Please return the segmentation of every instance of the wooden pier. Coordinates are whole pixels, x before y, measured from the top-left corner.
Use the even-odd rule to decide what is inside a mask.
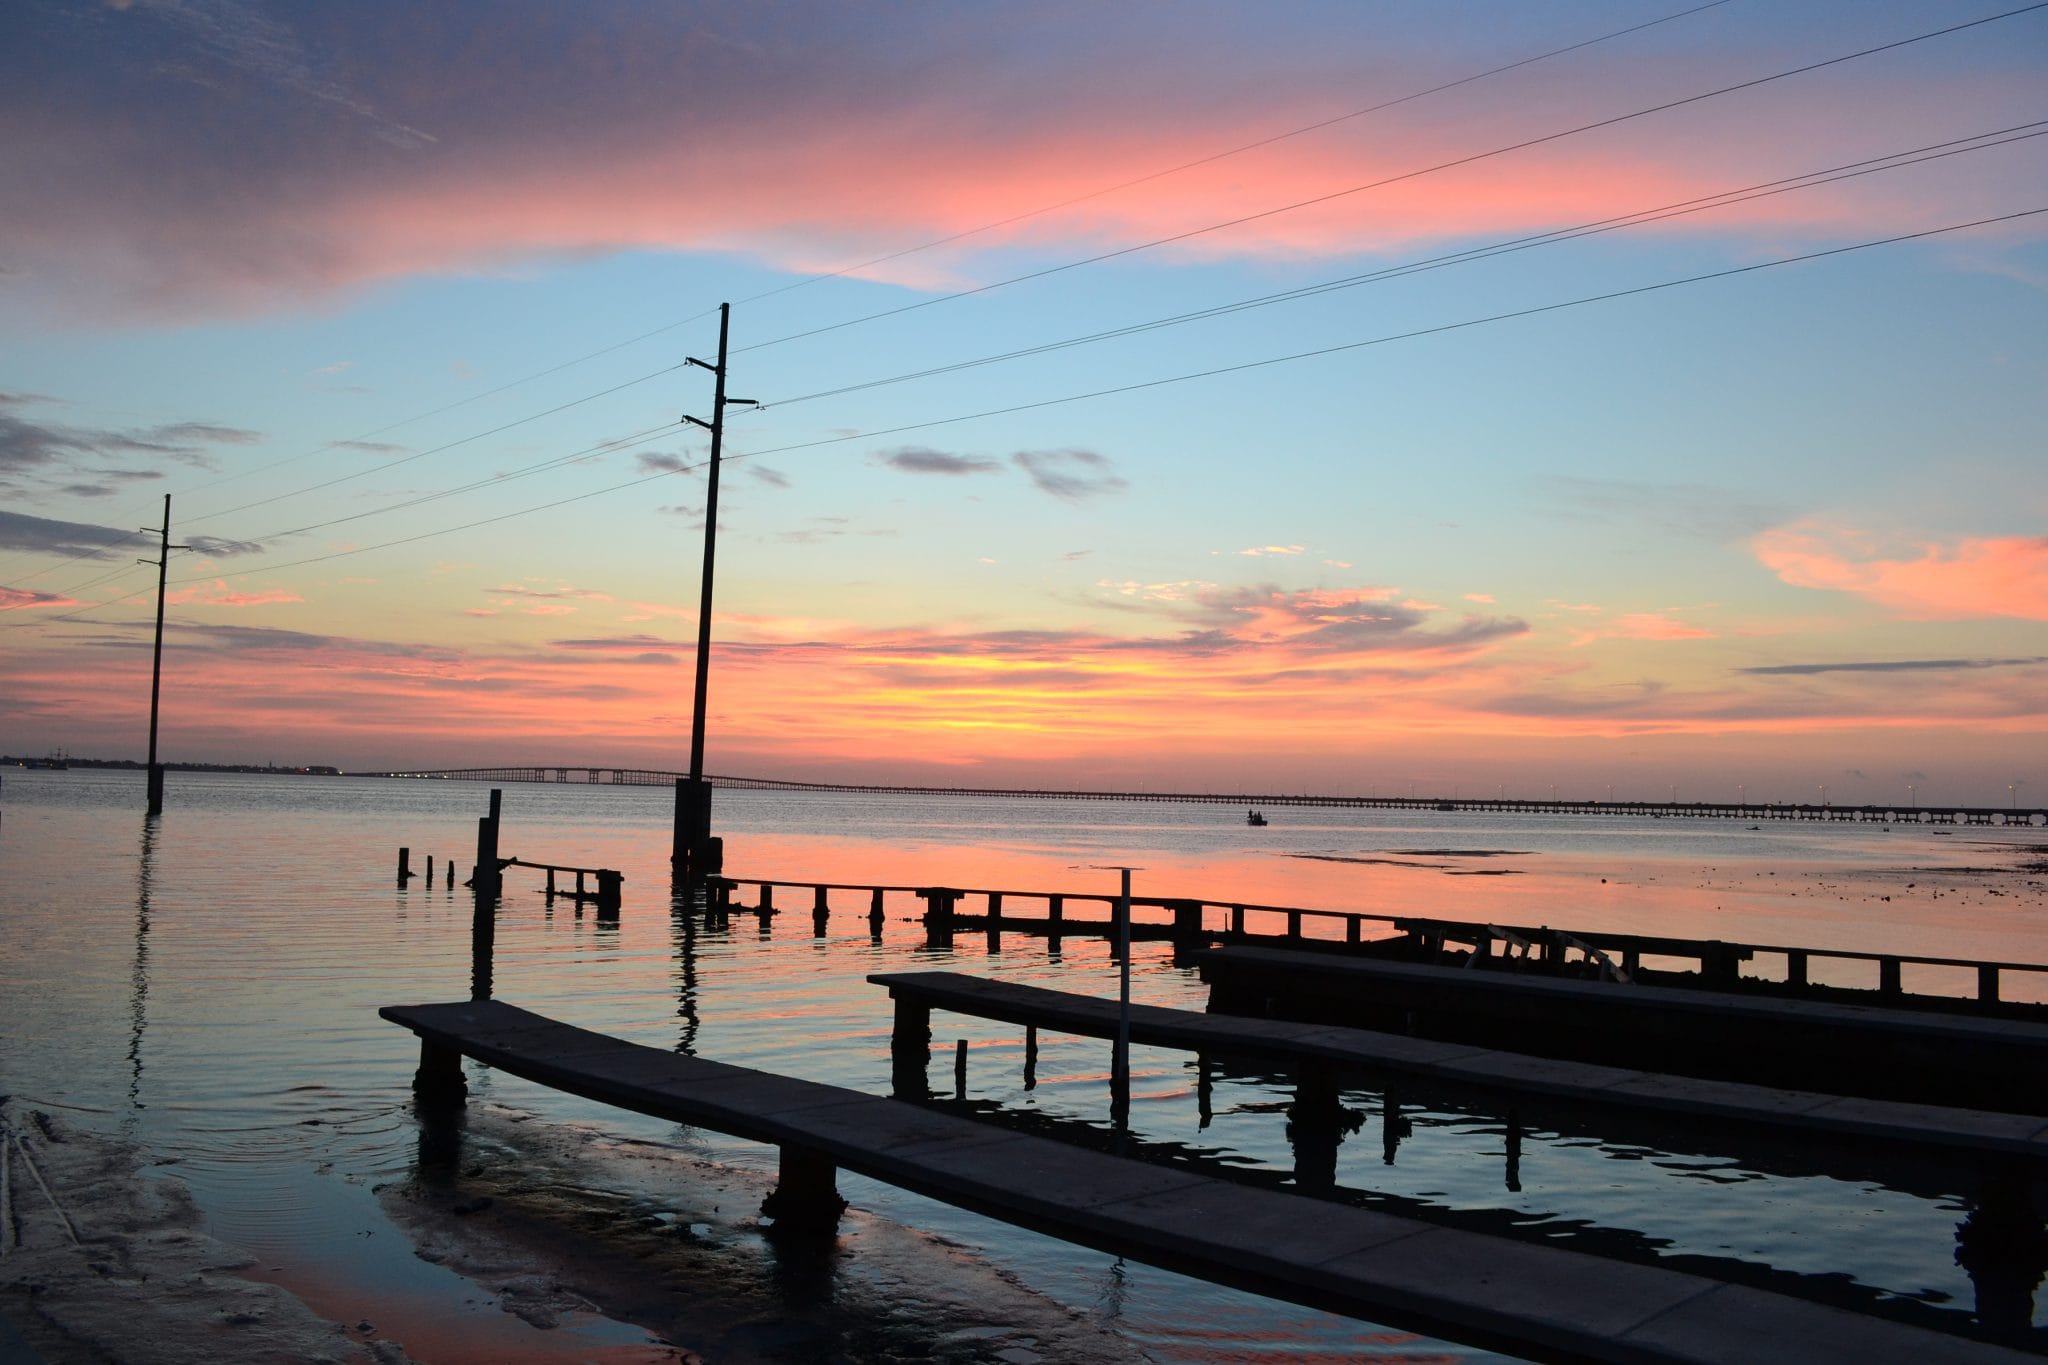
[[[1127,1020],[1133,1043],[1277,1064],[1295,1071],[1302,1088],[1297,1105],[1322,1108],[1318,1093],[1346,1073],[1421,1077],[1491,1092],[1552,1097],[1592,1106],[1649,1110],[1831,1138],[1864,1139],[1984,1160],[2020,1160],[2048,1174],[2048,1114],[2016,1114],[1854,1098],[1818,1090],[1798,1091],[1563,1060],[1370,1030],[1133,1004]],[[1118,1036],[1119,1008],[1114,1000],[951,972],[871,974],[867,980],[888,990],[896,1008],[891,1050],[902,1060],[897,1091],[914,1090],[925,1069],[934,1009],[1024,1026],[1028,1032],[1025,1056],[1033,1056],[1037,1030],[1106,1039]]]
[[[1598,981],[1234,945],[1203,953],[1199,964],[1213,1012],[1385,1029],[1456,1044],[1501,1045],[1547,1057],[1800,1088],[1823,1076],[1830,1091],[1875,1098],[2048,1116],[2048,1023],[2025,1019],[1782,998],[1748,993]]]
[[[2037,991],[2048,979],[2048,964],[1727,941],[1450,920],[1188,897],[1132,896],[1129,935],[1135,941],[1167,941],[1192,954],[1215,944],[1238,944],[1386,955],[1414,952],[1433,957],[1458,948],[1533,972],[1629,978],[1688,977],[1702,986],[1813,995],[1896,1006],[2048,1019],[2048,1006],[2006,1000],[2008,984],[2017,979]],[[1116,938],[1115,893],[838,882],[789,877],[716,877],[706,883],[712,915],[807,913],[814,934],[825,935],[834,914],[858,913],[876,936],[892,911],[916,915],[933,947],[948,947],[959,934],[979,934],[990,952],[998,952],[1008,934],[1044,938],[1055,951],[1065,938]]]
[[[1100,1250],[1253,1292],[1457,1340],[1547,1359],[1634,1362],[1826,1361],[1851,1365],[2034,1360],[2020,1352],[1660,1267],[1637,1265],[1445,1227],[1076,1148],[892,1099],[676,1054],[598,1034],[497,1002],[384,1007],[381,1016],[411,1029],[423,1042],[417,1086],[423,1118],[445,1121],[464,1093],[461,1058],[471,1057],[510,1074],[618,1107],[779,1146],[781,1179],[763,1212],[798,1235],[829,1236],[843,1206],[835,1187],[839,1168]]]

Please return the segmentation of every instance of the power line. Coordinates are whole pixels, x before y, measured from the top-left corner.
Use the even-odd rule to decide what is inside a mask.
[[[2008,222],[2048,212],[2048,208],[2038,208],[1853,244],[1574,299],[1220,367],[916,423],[758,450],[753,455],[771,455],[926,429],[1226,375],[1583,306],[1869,249]]]
[[[808,449],[1026,411],[1237,373],[1662,291],[1860,251],[2020,220],[2048,212],[2044,207],[1938,227],[1569,300],[1178,375],[867,432],[810,441],[725,457],[736,460]],[[702,465],[687,465],[543,503],[369,546],[354,547],[304,559],[240,571],[237,576],[248,577],[406,545],[546,511],[693,471]],[[204,575],[176,582],[198,582],[215,575]]]
[[[976,286],[757,343],[738,349],[742,353],[797,341],[995,291],[1172,244],[1516,152],[1757,87],[2047,8],[2048,0],[2038,0],[2034,4],[1868,48],[1502,146],[1283,205]]]
[[[2048,119],[2019,125],[1652,208],[1236,301],[1058,340],[766,402],[760,408],[778,408],[928,378],[1176,326],[1523,251],[1536,247],[1725,207],[1975,151],[1988,150],[2048,134]]]
[[[522,426],[685,368],[686,362],[679,363],[568,401],[551,408],[506,422],[495,427],[378,465],[354,471],[303,488],[205,514],[192,520],[204,522],[322,490],[372,474],[379,473]]]
[[[1727,4],[1731,0],[1710,0],[1704,3],[1347,112],[1046,205],[772,289],[741,299],[742,303],[758,301],[937,248],[1313,132],[1685,18]],[[651,339],[711,315],[716,309],[708,308],[683,318],[471,395],[299,454],[245,469],[187,488],[186,493],[201,492],[259,474],[296,464],[339,447],[362,442],[503,393]],[[207,515],[203,521],[295,495],[286,494]],[[93,552],[87,551],[39,570],[20,581],[28,581]],[[437,453],[463,443],[457,440],[411,458]],[[499,428],[463,440],[480,439],[506,428]],[[330,485],[320,484],[299,492],[315,491]]]
[[[754,302],[944,246],[1285,141],[1404,104],[1719,7],[1731,0],[1711,0],[1705,3],[1373,104],[1045,205],[822,274],[817,274],[741,300]]]

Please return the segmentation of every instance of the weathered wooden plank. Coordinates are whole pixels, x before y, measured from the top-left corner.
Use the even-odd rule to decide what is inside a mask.
[[[824,1184],[813,1195],[831,1201],[830,1164],[1057,1236],[1220,1283],[1450,1338],[1553,1358],[1640,1362],[1806,1361],[1874,1365],[1890,1362],[2031,1360],[2018,1352],[1747,1289],[1730,1303],[1740,1316],[1696,1309],[1732,1293],[1718,1282],[1661,1267],[1621,1264],[1564,1249],[1524,1244],[1098,1153],[893,1100],[677,1054],[599,1035],[497,1001],[386,1007],[379,1012],[435,1045],[484,1059],[508,1072],[649,1114],[777,1144]],[[1666,1325],[1682,1313],[1684,1331]]]
[[[2048,1120],[2040,1116],[1841,1096],[1541,1057],[1338,1026],[1208,1014],[1155,1006],[1133,1005],[1130,1034],[1135,1042],[1208,1054],[1266,1058],[1285,1063],[1307,1060],[1595,1103],[1665,1111],[1967,1152],[1992,1153],[2048,1162]],[[1114,1036],[1116,1001],[948,972],[873,974],[868,980],[922,1006],[1091,1037]]]

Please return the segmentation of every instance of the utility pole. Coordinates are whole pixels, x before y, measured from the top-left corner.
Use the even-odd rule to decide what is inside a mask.
[[[168,540],[171,517],[171,494],[164,497],[163,525],[158,529],[160,534],[160,554],[156,561],[140,560],[145,564],[154,563],[159,570],[159,585],[155,627],[147,767],[147,814],[153,816],[162,813],[164,774],[157,757],[162,653],[168,556],[171,550],[190,548],[184,545],[172,546]]]
[[[756,400],[727,397],[726,389],[730,304],[720,304],[719,350],[716,365],[691,356],[686,363],[713,371],[715,379],[713,417],[708,421],[687,414],[681,420],[710,431],[710,441],[696,661],[690,766],[688,779],[678,781],[671,862],[678,877],[693,879],[722,870],[722,851],[710,836],[711,792],[703,776],[719,486],[724,416],[728,404],[754,404]]]

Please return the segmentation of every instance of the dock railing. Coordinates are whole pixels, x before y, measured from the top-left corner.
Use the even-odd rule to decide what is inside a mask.
[[[1456,920],[1194,897],[1133,895],[1131,937],[1193,949],[1222,941],[1334,951],[1408,939],[1425,958],[1463,948],[1467,966],[1498,956],[1520,956],[1552,969],[1575,969],[1627,988],[1645,965],[1697,973],[1704,982],[1728,986],[1747,980],[1870,989],[1885,997],[2003,1001],[2008,976],[2037,984],[2019,995],[2032,1002],[2048,992],[2048,964],[1851,949],[1805,947]],[[996,950],[1004,933],[1049,938],[1114,937],[1117,893],[831,881],[799,877],[719,876],[707,882],[707,913],[722,917],[736,912],[768,918],[787,911],[808,911],[815,934],[824,935],[834,912],[847,913],[858,899],[872,935],[878,936],[892,909],[913,898],[932,944],[949,946],[955,933],[981,931]],[[1743,974],[1742,965],[1781,963],[1780,975]],[[1816,970],[1818,964],[1860,964],[1848,972]]]

